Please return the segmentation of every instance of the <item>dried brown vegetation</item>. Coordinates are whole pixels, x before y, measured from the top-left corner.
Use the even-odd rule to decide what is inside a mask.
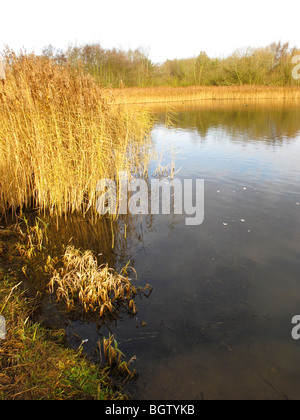
[[[273,100],[277,99],[288,100],[300,99],[300,87],[282,87],[245,85],[247,86],[200,86],[178,87],[166,87],[130,88],[114,89],[114,93],[117,103],[128,104],[151,103],[176,102],[212,100],[268,100]]]
[[[145,149],[146,137],[151,125],[149,115],[141,111],[137,112],[124,106],[110,106],[102,89],[95,84],[92,77],[68,65],[62,66],[47,58],[33,55],[17,55],[9,50],[6,54],[6,81],[0,89],[0,210],[3,214],[9,209],[36,207],[60,214],[77,211],[84,212],[91,208],[96,208],[96,186],[100,179],[105,178],[113,179],[120,170],[130,171],[134,168],[142,166],[147,156]]]
[[[83,307],[84,311],[88,313],[93,313],[97,312],[102,316],[105,314],[116,315],[122,307],[134,314],[137,310],[133,299],[138,292],[128,274],[131,271],[135,277],[136,274],[134,268],[126,267],[118,273],[106,264],[98,266],[97,259],[91,251],[82,252],[69,245],[63,257],[63,268],[54,271],[52,278],[49,284],[49,288],[51,292],[56,294],[57,299],[64,302],[70,311],[79,307]]]

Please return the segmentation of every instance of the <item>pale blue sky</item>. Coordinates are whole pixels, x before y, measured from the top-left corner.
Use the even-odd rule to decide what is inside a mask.
[[[0,50],[5,43],[15,50],[25,47],[29,51],[39,52],[42,47],[49,44],[62,48],[74,43],[98,42],[105,48],[120,47],[125,49],[143,46],[149,53],[150,60],[158,62],[168,59],[188,57],[196,55],[203,49],[211,56],[226,56],[236,49],[251,46],[265,46],[274,41],[290,41],[292,45],[300,45],[300,0],[294,0],[183,0],[54,0],[49,1],[37,0],[13,0],[1,3]]]

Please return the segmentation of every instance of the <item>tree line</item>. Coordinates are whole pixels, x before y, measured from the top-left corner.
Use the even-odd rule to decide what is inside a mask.
[[[65,51],[57,49],[50,45],[42,50],[42,55],[50,58],[62,65],[68,64],[76,68],[80,67],[95,78],[96,82],[105,87],[130,87],[181,86],[202,85],[206,86],[221,85],[243,85],[248,84],[286,86],[300,86],[300,81],[293,77],[293,57],[300,55],[300,48],[290,47],[289,43],[276,42],[266,47],[238,49],[228,57],[220,58],[211,58],[203,50],[196,56],[191,58],[168,60],[162,63],[156,64],[150,60],[146,51],[142,48],[126,51],[119,49],[103,49],[100,44],[89,44],[81,46],[71,46]]]

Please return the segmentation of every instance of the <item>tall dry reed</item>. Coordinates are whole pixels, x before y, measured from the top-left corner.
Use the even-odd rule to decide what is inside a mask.
[[[146,135],[150,128],[151,122],[148,114],[121,106],[110,106],[102,89],[94,83],[92,77],[70,67],[56,64],[49,58],[23,54],[18,55],[8,50],[5,57],[6,63],[6,80],[0,87],[0,212],[26,207],[35,207],[47,209],[60,215],[67,212],[84,211],[92,206],[96,207],[96,185],[101,178],[114,178],[119,171],[125,170],[129,171],[144,164],[147,155],[144,151]]]

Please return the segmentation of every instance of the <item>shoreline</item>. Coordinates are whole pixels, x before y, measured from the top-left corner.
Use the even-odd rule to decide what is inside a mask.
[[[142,104],[165,103],[201,101],[236,100],[300,100],[300,87],[284,87],[270,86],[248,85],[242,86],[200,86],[178,87],[158,87],[138,88],[134,87],[122,88],[115,88],[108,90],[109,94],[107,98],[109,104],[114,104],[118,105],[123,104]]]
[[[61,300],[66,311],[76,309],[77,302],[81,312],[98,312],[99,316],[113,314],[121,308],[134,312],[135,306],[133,299],[137,293],[124,268],[119,274],[114,269],[113,261],[103,259],[112,256],[117,240],[114,235],[116,214],[104,219],[98,231],[90,226],[98,217],[96,187],[100,179],[110,179],[123,170],[130,170],[133,166],[145,170],[148,161],[147,148],[152,121],[148,113],[108,105],[101,88],[87,75],[80,70],[73,73],[71,69],[34,55],[16,55],[12,53],[7,58],[10,64],[7,69],[5,83],[0,88],[0,137],[4,139],[0,144],[1,165],[0,216],[0,312],[6,323],[6,340],[0,342],[0,399],[125,399],[122,390],[115,391],[110,375],[119,374],[123,382],[134,376],[117,345],[117,341],[112,337],[102,337],[100,365],[93,365],[78,352],[65,348],[61,334],[57,340],[56,326],[51,330],[38,323],[37,315],[43,296],[48,296],[50,303]],[[84,240],[92,231],[104,251],[101,263],[91,250],[90,241]],[[67,217],[74,221],[77,215],[86,221],[88,211],[91,223],[76,230],[73,226],[65,230]],[[62,238],[56,243],[58,219],[62,220]],[[77,233],[78,246],[68,247]],[[53,232],[47,231],[47,225],[52,222]]]
[[[5,328],[0,329],[0,366],[1,370],[0,383],[0,400],[127,400],[129,397],[114,379],[116,375],[124,380],[123,373],[113,364],[106,362],[103,366],[91,360],[83,350],[82,343],[77,350],[67,343],[67,335],[63,323],[64,316],[67,317],[67,311],[58,322],[54,315],[53,322],[42,317],[42,289],[39,295],[30,286],[34,275],[33,271],[39,272],[39,276],[46,276],[41,271],[41,265],[35,266],[38,261],[33,261],[17,255],[16,249],[20,237],[14,228],[10,226],[0,230],[0,315],[5,321]],[[29,270],[33,274],[27,274],[24,267]]]

